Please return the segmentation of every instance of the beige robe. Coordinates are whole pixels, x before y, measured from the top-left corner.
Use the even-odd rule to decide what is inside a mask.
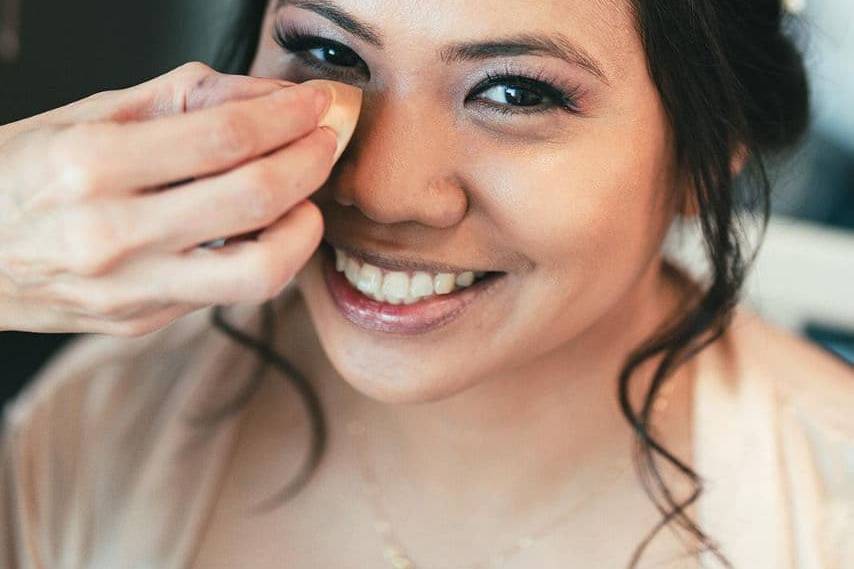
[[[137,339],[95,335],[81,336],[56,356],[18,398],[5,407],[0,456],[0,569],[189,569],[199,548],[242,415],[235,415],[214,429],[193,429],[183,419],[187,414],[209,408],[229,395],[229,388],[248,376],[256,361],[253,355],[209,324],[210,308],[195,313],[158,332]],[[732,327],[738,352],[730,368],[704,366],[695,386],[694,466],[708,484],[698,503],[699,522],[738,569],[854,569],[854,376],[840,363],[795,338],[763,327],[756,317],[741,309]],[[240,305],[229,308],[228,319],[242,328],[257,332],[260,326],[258,306]],[[794,375],[790,361],[819,361]],[[702,566],[718,567],[709,557]]]

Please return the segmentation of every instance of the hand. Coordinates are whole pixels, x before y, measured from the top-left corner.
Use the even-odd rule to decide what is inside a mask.
[[[45,114],[0,127],[0,329],[45,332],[91,332],[127,336],[144,335],[206,305],[264,301],[277,295],[303,266],[320,242],[324,226],[319,210],[307,197],[322,185],[352,132],[359,109],[338,132],[321,125],[335,92],[324,85],[300,85],[274,80],[220,74],[201,64],[189,64],[156,79],[126,90],[101,93]],[[219,249],[199,248],[204,242],[260,230],[256,240],[229,240]],[[347,99],[361,102],[360,91],[348,87]]]

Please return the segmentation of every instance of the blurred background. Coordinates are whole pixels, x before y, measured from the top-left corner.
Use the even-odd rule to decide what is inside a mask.
[[[772,224],[746,287],[746,301],[766,317],[806,337],[847,361],[854,361],[854,103],[854,0],[810,0],[793,29],[805,52],[813,88],[814,125],[802,148],[776,166]],[[211,63],[228,22],[229,7],[240,0],[152,0],[130,3],[101,0],[62,2],[55,0],[0,0],[0,124],[17,120],[103,90],[126,87],[158,75],[192,59]],[[70,336],[0,332],[0,402],[14,395]]]

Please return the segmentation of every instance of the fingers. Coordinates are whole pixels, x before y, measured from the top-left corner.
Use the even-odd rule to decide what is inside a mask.
[[[179,96],[183,98],[183,103],[173,105],[180,112],[190,112],[220,105],[226,102],[233,101],[246,100],[270,94],[282,88],[296,86],[296,83],[283,80],[252,77],[248,76],[213,73],[205,77]],[[151,114],[149,118],[177,114],[168,110],[155,114]]]
[[[220,104],[226,101],[241,100],[262,96],[294,83],[281,80],[222,74],[199,62],[193,62],[181,66],[165,74],[130,88],[101,92],[64,106],[2,127],[0,131],[0,144],[22,132],[45,126],[55,126],[91,122],[115,121],[119,122],[138,121],[182,113]]]
[[[124,259],[148,251],[178,253],[210,240],[240,234],[266,226],[282,216],[287,210],[321,186],[330,174],[336,145],[336,138],[329,129],[321,128],[292,144],[265,157],[218,176],[206,178],[165,191],[123,198],[68,205],[36,218],[12,231],[0,233],[6,236],[0,256],[0,268],[6,268],[26,283],[37,284],[65,272],[87,276],[103,275]]]
[[[263,302],[277,296],[301,269],[319,245],[323,232],[323,218],[314,202],[303,200],[260,234],[257,241],[241,241],[219,249],[196,248],[184,254],[163,256],[146,268],[147,280],[150,285],[142,294],[181,303],[234,304],[244,302]]]
[[[336,146],[335,136],[327,128],[321,128],[292,144],[265,157],[216,177],[211,177],[165,191],[69,208],[61,212],[62,220],[50,224],[42,230],[42,235],[52,234],[53,247],[40,246],[18,254],[46,266],[70,266],[80,274],[89,275],[103,274],[123,259],[146,251],[179,253],[211,240],[240,234],[270,225],[296,204],[321,186],[330,173]],[[56,231],[64,227],[65,239]]]
[[[90,191],[113,195],[126,194],[140,189],[166,185],[223,171],[270,152],[306,135],[317,127],[320,116],[330,102],[329,91],[306,86],[282,88],[269,95],[245,101],[233,102],[187,114],[129,124],[101,123],[67,135],[86,139],[86,154],[90,163],[76,169],[88,172],[97,172],[97,179],[86,181]],[[67,139],[61,143],[66,148],[72,146]]]
[[[180,252],[211,240],[240,234],[267,226],[282,216],[286,211],[318,189],[329,176],[337,146],[335,136],[330,129],[321,128],[291,144],[262,158],[218,176],[207,178],[166,191],[141,196],[121,203],[124,210],[112,219],[126,219],[125,250],[131,250],[144,247],[163,251]],[[133,223],[133,219],[161,220],[160,224]]]
[[[25,289],[17,300],[26,321],[11,328],[32,331],[90,331],[121,335],[139,335],[163,326],[170,321],[194,310],[215,304],[260,303],[277,296],[301,269],[317,248],[323,235],[323,221],[320,211],[313,202],[304,199],[285,215],[260,233],[257,241],[241,241],[216,250],[197,248],[182,254],[164,254],[132,260],[97,278],[66,274]],[[28,312],[27,305],[43,309],[39,318]]]

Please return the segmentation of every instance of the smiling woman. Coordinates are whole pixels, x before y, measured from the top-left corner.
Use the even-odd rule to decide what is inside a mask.
[[[66,353],[38,382],[75,401],[62,386],[99,382],[67,408],[110,431],[111,397],[127,410],[103,467],[80,487],[78,504],[96,503],[89,525],[77,522],[48,547],[51,560],[86,559],[86,567],[378,567],[412,568],[529,567],[838,567],[854,557],[845,540],[851,473],[842,458],[853,449],[851,370],[799,340],[779,333],[736,305],[750,254],[740,241],[734,182],[739,176],[764,217],[770,191],[763,161],[796,143],[807,125],[808,92],[800,56],[782,30],[787,19],[779,1],[549,1],[276,0],[243,2],[220,68],[295,83],[324,78],[362,91],[362,110],[352,141],[312,200],[323,215],[323,240],[283,295],[261,306],[218,307],[138,342],[92,341]],[[702,231],[710,268],[706,281],[694,279],[661,252],[665,235],[679,218],[693,219]],[[18,405],[14,452],[38,436],[26,416],[46,414],[59,399],[45,386]],[[78,517],[72,504],[46,516]],[[94,527],[120,528],[100,540]],[[289,381],[270,382],[269,365]],[[120,441],[146,441],[130,453]],[[24,516],[24,533],[39,524]],[[270,128],[285,119],[270,113]],[[101,480],[110,499],[98,498]],[[225,335],[212,334],[207,318]]]
[[[375,249],[422,250],[416,243],[442,242],[442,229],[457,227],[457,241],[426,254],[502,276],[485,301],[503,309],[467,308],[478,303],[443,299],[444,310],[410,295],[416,308],[391,308],[382,302],[397,277],[337,248],[338,268],[348,279],[325,278],[337,306],[348,321],[371,331],[423,333],[462,315],[474,335],[459,326],[440,344],[433,340],[411,348],[394,341],[387,348],[368,334],[365,343],[330,312],[310,269],[303,274],[304,294],[326,352],[342,375],[361,391],[391,401],[437,400],[475,388],[478,377],[502,375],[500,362],[523,362],[506,354],[527,354],[527,377],[536,377],[533,355],[564,350],[564,377],[608,385],[605,365],[590,375],[577,361],[608,361],[632,344],[608,335],[617,347],[610,358],[582,339],[592,328],[632,330],[636,345],[618,374],[620,407],[636,435],[643,482],[665,519],[690,531],[704,548],[720,553],[685,511],[703,489],[699,475],[651,434],[650,412],[663,384],[685,357],[718,338],[726,329],[745,269],[733,217],[732,172],[737,147],[750,156],[760,210],[768,205],[762,154],[795,142],[806,124],[806,87],[800,60],[781,30],[782,10],[773,2],[758,3],[748,11],[734,5],[666,6],[551,2],[521,6],[417,7],[398,2],[373,2],[348,12],[346,4],[307,0],[272,4],[251,73],[300,80],[319,75],[355,84],[366,90],[366,111],[378,113],[339,171],[330,200],[359,212],[326,206],[327,240],[335,244],[370,243]],[[679,273],[653,262],[666,226],[678,212],[698,214],[714,270],[706,291],[679,286]],[[664,458],[695,486],[686,499],[676,499],[660,474],[657,459]],[[439,370],[458,369],[479,331],[488,325],[494,333],[491,349],[449,378]],[[646,381],[639,372],[644,362],[655,363],[640,410],[630,403],[629,383]],[[421,353],[438,349],[443,355],[432,380]],[[515,259],[507,264],[486,261],[512,253]],[[372,362],[397,362],[394,374]],[[633,567],[652,535],[640,545],[630,563]],[[441,147],[424,148],[431,140],[442,140]],[[550,338],[533,347],[528,338]],[[505,239],[485,240],[497,230]],[[318,436],[315,457],[324,443]],[[417,372],[405,361],[419,362]]]

